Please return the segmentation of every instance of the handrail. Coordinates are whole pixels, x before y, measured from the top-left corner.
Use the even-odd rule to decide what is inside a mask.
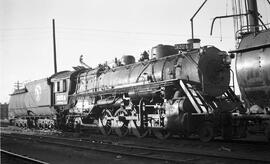
[[[225,18],[234,17],[245,16],[246,16],[250,13],[246,13],[242,14],[237,14],[222,16],[218,16],[213,19],[211,26],[210,35],[212,35],[213,27],[216,19],[220,19]]]
[[[232,74],[232,81],[233,85],[231,86],[230,84],[230,87],[232,87],[234,92],[235,92],[235,82],[234,84],[235,80],[234,77],[234,72],[231,68],[230,71]]]

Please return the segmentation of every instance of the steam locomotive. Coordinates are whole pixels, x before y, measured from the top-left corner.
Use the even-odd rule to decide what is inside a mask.
[[[105,136],[114,133],[121,137],[130,134],[140,137],[152,134],[159,138],[164,139],[175,133],[186,136],[199,135],[202,141],[208,141],[221,134],[224,138],[244,136],[246,125],[244,121],[240,120],[234,121],[231,113],[244,113],[245,111],[239,99],[230,88],[230,64],[232,56],[212,46],[200,47],[200,39],[192,39],[186,44],[179,44],[174,46],[166,45],[158,45],[152,49],[151,59],[144,53],[138,63],[133,56],[124,56],[120,62],[116,60],[115,65],[111,67],[107,64],[99,65],[96,69],[81,67],[77,67],[75,71],[65,71],[57,73],[48,78],[35,81],[26,84],[25,88],[17,90],[10,96],[9,115],[13,123],[18,126],[28,127],[51,128],[56,127],[77,130],[87,127],[97,127]]]
[[[24,127],[51,128],[57,127],[61,129],[78,131],[85,128],[98,128],[102,134],[107,135],[114,133],[121,137],[132,134],[140,138],[149,135],[153,135],[161,139],[165,139],[171,135],[176,134],[187,137],[193,135],[199,136],[200,140],[206,142],[220,135],[227,140],[245,137],[254,126],[256,132],[265,133],[266,137],[270,140],[270,117],[269,112],[270,94],[269,53],[270,33],[269,29],[259,30],[256,0],[247,0],[249,13],[245,14],[248,18],[247,31],[239,30],[241,42],[239,47],[229,55],[213,46],[200,47],[200,39],[190,39],[187,44],[178,44],[174,46],[166,45],[159,45],[152,48],[151,57],[145,51],[137,63],[133,56],[123,56],[121,61],[115,60],[114,65],[102,64],[95,68],[74,67],[75,71],[64,71],[56,73],[50,77],[27,83],[24,88],[15,90],[10,99],[9,106],[9,115],[11,122],[18,126]],[[231,60],[236,55],[236,73],[242,98],[236,97],[230,82],[233,73],[230,68]],[[216,18],[226,18],[231,16],[226,15]],[[232,17],[243,16],[241,13]]]

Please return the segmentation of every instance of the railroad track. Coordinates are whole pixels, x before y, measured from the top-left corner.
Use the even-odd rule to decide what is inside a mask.
[[[50,144],[56,146],[66,147],[85,150],[94,151],[99,151],[99,152],[116,154],[118,156],[127,156],[141,158],[170,162],[171,163],[229,163],[233,162],[234,163],[269,163],[270,160],[257,158],[251,158],[247,156],[241,156],[232,154],[228,155],[222,155],[217,153],[213,153],[205,152],[198,150],[188,151],[184,149],[178,149],[176,150],[172,149],[168,149],[157,147],[152,146],[152,147],[139,146],[135,145],[127,145],[119,144],[111,142],[97,141],[93,141],[85,139],[75,139],[59,137],[45,136],[24,135],[20,135],[16,134],[16,136],[9,134],[5,134],[1,137],[17,138],[15,139],[28,140],[34,142],[34,141],[46,144]]]
[[[35,159],[21,155],[14,153],[1,149],[0,148],[1,154],[1,162],[6,163],[13,163],[30,164],[49,164],[47,163],[46,162]]]

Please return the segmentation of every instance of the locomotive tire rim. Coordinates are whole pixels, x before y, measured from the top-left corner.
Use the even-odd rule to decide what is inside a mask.
[[[111,126],[111,120],[107,119],[107,117],[111,117],[112,116],[111,112],[107,109],[104,109],[100,118],[99,119],[99,128],[102,134],[105,135],[110,135],[112,131]]]
[[[125,120],[127,121],[114,120],[114,128],[115,132],[119,137],[123,137],[127,135],[129,131],[128,127],[129,121]],[[115,117],[121,116],[124,117],[130,115],[129,112],[121,107],[121,108],[118,109],[115,114]]]

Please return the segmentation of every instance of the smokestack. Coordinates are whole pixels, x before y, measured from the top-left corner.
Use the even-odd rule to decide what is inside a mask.
[[[259,26],[258,19],[258,13],[257,4],[257,0],[247,0],[248,6],[249,17],[248,15],[250,30],[252,32],[258,32],[259,30],[258,24]]]

